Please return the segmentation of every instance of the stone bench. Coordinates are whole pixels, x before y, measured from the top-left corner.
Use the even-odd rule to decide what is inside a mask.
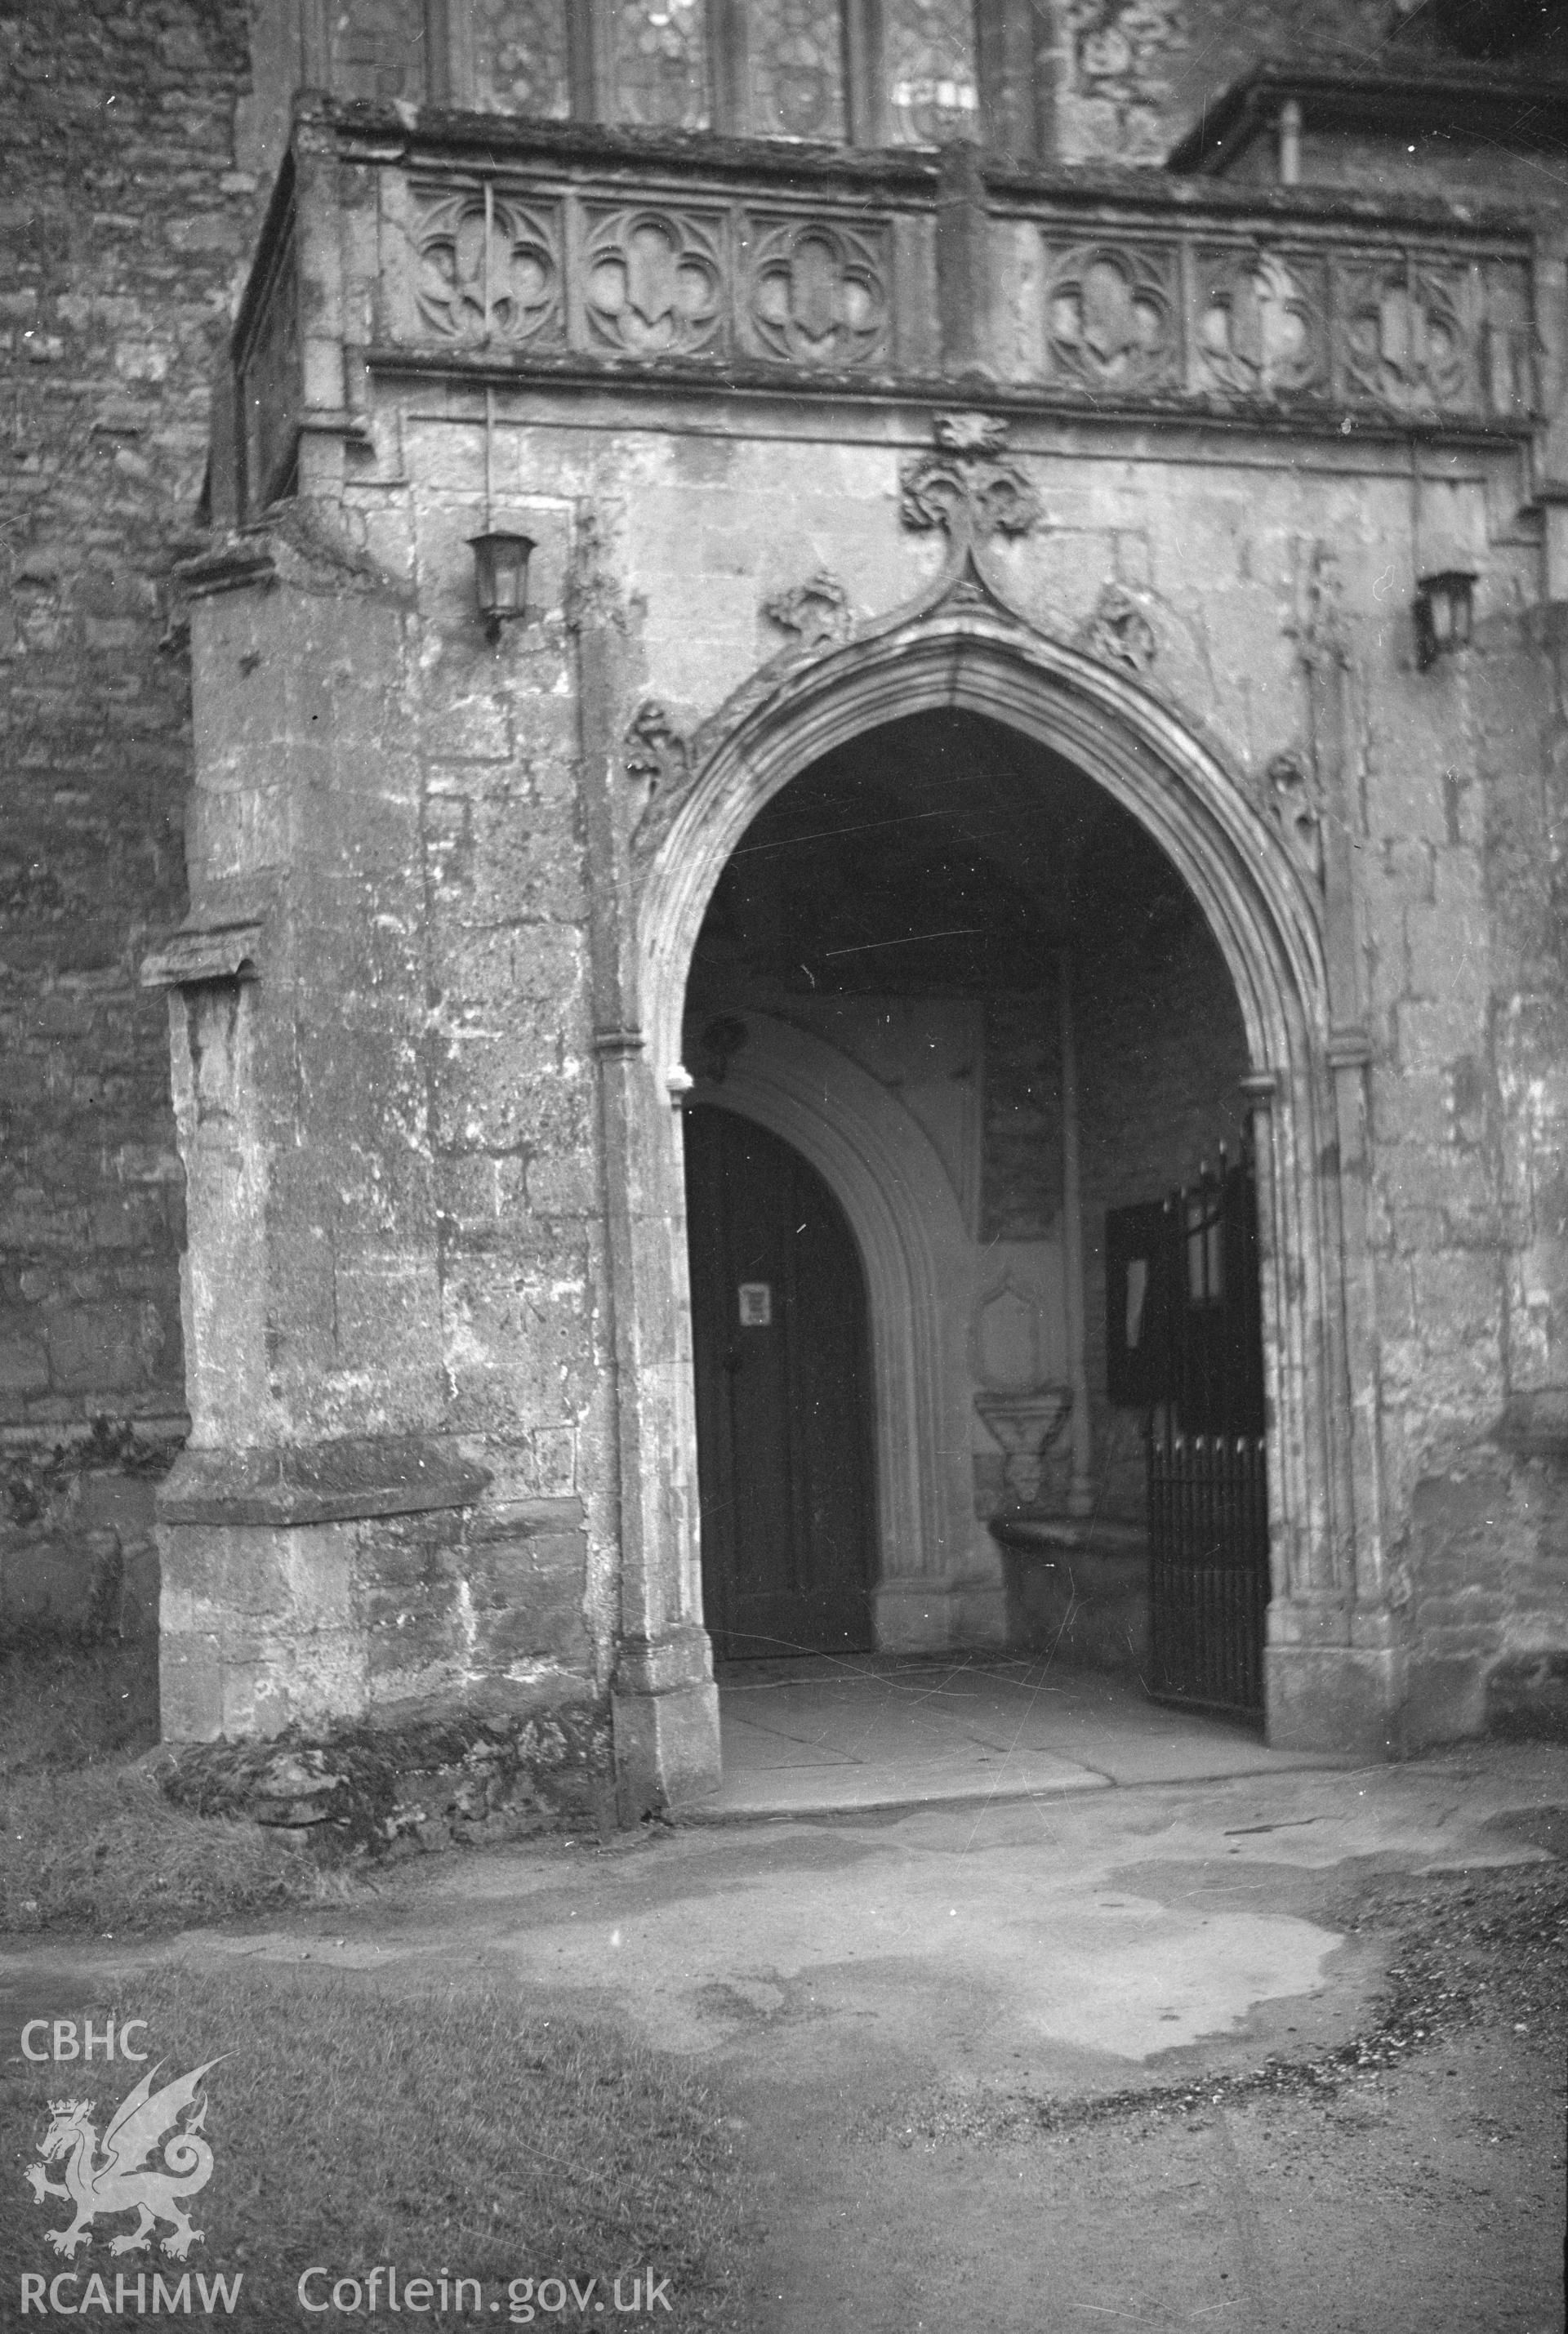
[[[1102,1519],[1015,1515],[993,1519],[989,1528],[1004,1553],[1011,1638],[1077,1667],[1142,1673],[1147,1667],[1149,1638],[1148,1536],[1143,1525]]]

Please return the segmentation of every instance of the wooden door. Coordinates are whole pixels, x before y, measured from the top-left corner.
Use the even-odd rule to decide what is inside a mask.
[[[870,1648],[872,1516],[867,1318],[864,1280],[852,1234],[831,1191],[800,1153],[772,1133],[726,1110],[697,1106],[687,1113],[685,1128],[701,1504],[701,1541],[706,1617],[717,1654],[730,1659]]]

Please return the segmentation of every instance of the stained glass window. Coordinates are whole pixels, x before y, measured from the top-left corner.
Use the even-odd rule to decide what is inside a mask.
[[[352,0],[352,5],[340,5],[333,13],[332,23],[332,82],[338,95],[381,101],[400,98],[419,101],[425,94],[424,0]]]
[[[582,4],[582,0],[470,0],[472,11],[475,102],[479,109],[541,118],[566,118],[571,109],[564,6]]]
[[[689,128],[707,128],[709,117],[705,0],[618,0],[615,44],[616,117],[635,123]]]
[[[844,60],[841,0],[756,0],[749,18],[749,45],[751,126],[756,134],[840,141],[845,137]]]
[[[890,130],[894,142],[928,145],[978,135],[978,110],[972,0],[885,0],[885,53],[890,94]]]

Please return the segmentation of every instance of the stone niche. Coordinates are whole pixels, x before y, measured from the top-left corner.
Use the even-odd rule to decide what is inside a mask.
[[[988,1516],[1044,1512],[1052,1503],[1047,1462],[1068,1422],[1073,1393],[1065,1373],[1066,1328],[1059,1249],[1043,1242],[1011,1244],[999,1277],[989,1279],[977,1297],[972,1319],[970,1345],[975,1411],[1000,1455],[1000,1466],[990,1452],[976,1453],[977,1505]],[[996,1274],[998,1250],[984,1253],[984,1262]]]

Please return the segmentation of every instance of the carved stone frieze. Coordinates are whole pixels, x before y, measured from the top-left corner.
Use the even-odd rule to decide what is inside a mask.
[[[1320,263],[1266,250],[1203,249],[1198,256],[1198,366],[1201,383],[1239,396],[1275,398],[1323,392],[1330,381],[1330,359],[1326,268]]]
[[[637,207],[589,209],[586,243],[584,303],[590,336],[600,350],[639,355],[691,355],[717,351],[723,342],[726,307],[725,221],[722,214]]]
[[[471,188],[415,190],[414,240],[418,265],[417,306],[422,322],[442,338],[476,346],[495,339],[519,345],[561,339],[563,316],[560,206],[496,194],[492,197],[487,218],[484,195]]]
[[[1051,254],[1048,296],[1048,339],[1052,373],[1099,391],[1139,391],[1179,383],[1180,352],[1175,250],[1168,247],[1103,242]]]
[[[842,583],[828,571],[822,569],[804,582],[765,602],[762,613],[782,631],[794,634],[801,650],[835,643],[848,638],[854,622],[847,593]]]
[[[1308,756],[1294,748],[1277,753],[1267,765],[1268,806],[1294,858],[1316,890],[1323,889],[1324,868],[1322,806],[1316,779]]]
[[[1035,489],[1019,463],[1006,456],[1007,425],[1004,420],[988,416],[954,415],[937,418],[938,448],[905,462],[899,469],[901,524],[914,531],[943,530],[956,537],[961,531],[980,543],[996,535],[1015,536],[1028,534],[1040,520],[1041,507]]]
[[[926,267],[932,190],[897,171],[816,164],[790,193],[737,148],[703,161],[674,149],[497,148],[479,138],[435,150],[363,147],[364,130],[339,126],[377,195],[343,231],[357,252],[349,276],[370,285],[370,358],[381,340],[434,355],[489,351],[514,370],[614,367],[630,359],[689,389],[693,359],[707,381],[732,363],[784,379],[803,396],[918,391],[967,363],[945,303],[932,309]],[[1402,212],[1389,222],[1271,193],[1251,211],[1239,186],[1211,200],[1198,183],[1145,174],[1141,187],[1101,187],[1088,212],[1081,192],[1020,180],[976,227],[974,265],[986,265],[999,310],[1040,319],[1033,353],[1015,346],[1005,391],[1086,415],[1211,413],[1241,401],[1319,437],[1363,419],[1526,428],[1543,409],[1541,279],[1527,235],[1503,220]],[[327,415],[306,410],[290,217],[273,219],[244,306],[238,358],[245,506],[285,490],[300,429],[329,427]],[[980,543],[1028,531],[1035,498],[1004,447],[943,439],[903,473],[905,523],[946,532],[962,509]],[[1111,54],[1135,9],[1082,0],[1096,58]]]
[[[1475,410],[1479,404],[1480,294],[1471,271],[1433,263],[1413,264],[1402,254],[1384,254],[1342,264],[1336,272],[1340,370],[1346,398],[1406,412]]]
[[[1094,609],[1075,635],[1075,644],[1107,663],[1116,664],[1141,677],[1150,672],[1158,653],[1158,637],[1135,596],[1121,584],[1110,583],[1103,587]]]
[[[890,329],[890,240],[886,226],[772,217],[752,214],[746,238],[749,259],[748,327],[761,352],[783,362],[842,369],[872,363],[884,355]]]
[[[1189,180],[1177,200],[1151,176],[1141,189],[1101,189],[1089,224],[1080,200],[1052,188],[1015,189],[982,233],[996,300],[1012,313],[1044,312],[1036,355],[1009,380],[1089,413],[1264,401],[1318,435],[1359,414],[1527,424],[1541,410],[1537,273],[1523,232],[1496,222],[1409,217],[1388,225],[1270,201],[1254,213],[1204,202]],[[932,313],[919,251],[928,229],[929,195],[892,176],[823,178],[792,196],[753,173],[739,152],[693,178],[691,159],[652,156],[645,168],[630,153],[568,159],[540,152],[505,165],[477,149],[445,184],[436,161],[381,161],[382,267],[373,328],[399,340],[591,361],[746,362],[789,371],[801,391],[831,396],[855,376],[883,385],[907,368],[914,383],[968,360],[944,342],[946,312]],[[255,402],[269,413],[287,393],[258,367]],[[1122,38],[1096,17],[1092,53],[1109,54]],[[275,245],[251,294],[252,327],[264,304]]]

